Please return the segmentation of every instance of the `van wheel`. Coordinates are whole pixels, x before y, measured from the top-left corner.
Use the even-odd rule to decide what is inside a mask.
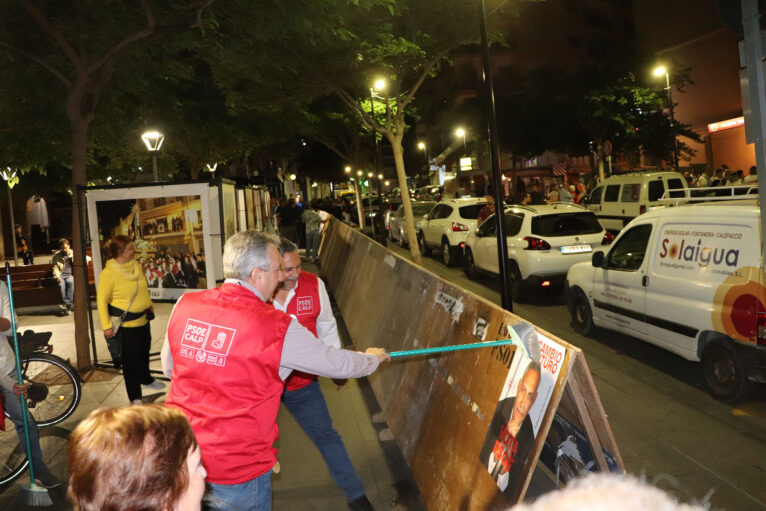
[[[702,364],[705,381],[711,393],[717,398],[725,402],[732,403],[741,401],[747,397],[752,389],[752,383],[747,377],[745,365],[740,354],[731,342],[713,342],[705,348],[702,357]]]
[[[421,256],[426,257],[430,255],[431,251],[431,250],[427,245],[424,236],[421,231],[417,236],[419,248],[421,255]]]
[[[588,300],[584,293],[578,290],[573,297],[570,311],[572,319],[572,327],[579,335],[587,336],[594,332],[594,328],[592,311]]]
[[[466,246],[464,255],[463,266],[464,272],[469,279],[474,280],[477,278],[477,271],[471,249]]]
[[[511,298],[513,302],[519,303],[523,303],[525,298],[525,288],[518,265],[514,260],[510,260],[508,264],[508,277],[511,288]]]

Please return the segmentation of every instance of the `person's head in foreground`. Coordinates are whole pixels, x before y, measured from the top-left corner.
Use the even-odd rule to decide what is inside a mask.
[[[206,472],[201,462],[200,451],[189,423],[181,411],[153,404],[120,408],[97,409],[79,424],[70,437],[67,449],[68,475],[68,494],[78,511],[111,511],[134,510],[181,511],[199,510],[205,489]]]
[[[697,505],[679,503],[677,500],[662,490],[629,475],[601,474],[592,474],[572,481],[565,488],[545,494],[533,502],[520,504],[512,507],[512,511],[689,511],[704,511],[704,507]]]

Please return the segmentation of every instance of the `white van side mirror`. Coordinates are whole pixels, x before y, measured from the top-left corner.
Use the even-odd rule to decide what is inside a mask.
[[[605,256],[603,251],[595,251],[592,256],[592,267],[606,268],[605,261]]]

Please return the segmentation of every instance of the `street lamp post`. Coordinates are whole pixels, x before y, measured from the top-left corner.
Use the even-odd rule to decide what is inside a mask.
[[[422,141],[418,143],[418,149],[422,150],[424,153],[424,155],[426,163],[426,171],[430,170],[429,168],[430,160],[429,147]]]
[[[17,171],[7,167],[6,170],[1,171],[0,174],[6,182],[8,186],[8,195],[10,219],[11,231],[11,243],[13,248],[14,266],[18,266],[18,260],[17,249],[15,241],[15,222],[12,201],[12,194],[11,190],[15,183],[11,181],[17,176]]]
[[[672,98],[672,89],[670,85],[668,69],[663,66],[659,66],[653,70],[654,76],[660,76],[664,75],[666,79],[666,88],[669,104],[670,122],[671,134],[673,138],[674,163],[677,171],[679,167],[679,155],[677,137],[675,131],[674,106]]]
[[[375,98],[374,90],[383,90],[386,86],[386,81],[382,79],[377,79],[374,86],[370,88],[371,110],[370,114],[374,124],[376,125],[374,107],[374,96]],[[372,132],[375,145],[375,170],[379,173],[382,165],[382,158],[376,130],[373,128]]]
[[[483,54],[483,64],[485,91],[485,105],[489,127],[488,131],[490,144],[493,182],[494,182],[495,211],[498,259],[502,289],[501,298],[502,307],[511,312],[513,311],[512,298],[509,279],[508,253],[504,222],[504,201],[500,167],[500,156],[493,84],[490,64],[486,24],[485,1],[481,0],[479,6],[480,31]]]
[[[143,132],[141,137],[152,157],[153,167],[153,173],[154,181],[158,181],[157,155],[164,141],[164,134],[155,130]]]
[[[462,128],[457,128],[455,133],[458,137],[462,137],[464,144],[464,156],[468,155],[467,154],[466,133],[464,129]]]

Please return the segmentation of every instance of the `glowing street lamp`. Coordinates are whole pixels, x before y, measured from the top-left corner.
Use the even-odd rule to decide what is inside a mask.
[[[164,141],[164,134],[155,130],[143,132],[141,137],[148,150],[152,156],[154,181],[158,181],[157,159],[157,155]]]
[[[296,174],[292,173],[289,177],[291,181],[295,181],[297,177]]]
[[[362,170],[358,170],[357,172],[357,176],[361,176],[359,177],[363,176],[363,172]]]
[[[678,169],[679,163],[679,156],[677,139],[674,127],[675,122],[674,115],[674,107],[672,97],[672,91],[669,79],[669,73],[666,67],[662,66],[658,66],[653,71],[653,75],[657,77],[665,76],[666,80],[666,89],[668,97],[670,117],[670,123],[671,133],[673,137],[674,161],[676,170]]]
[[[346,174],[349,174],[351,171],[352,170],[350,166],[346,166],[344,170]]]

